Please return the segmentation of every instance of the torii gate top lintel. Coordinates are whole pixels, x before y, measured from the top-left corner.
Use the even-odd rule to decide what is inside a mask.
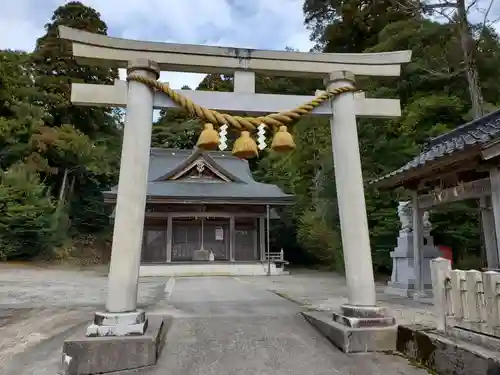
[[[73,43],[73,54],[79,61],[92,65],[101,64],[106,60],[108,65],[118,68],[126,68],[130,60],[145,58],[153,60],[158,63],[161,71],[172,71],[198,73],[232,73],[236,70],[245,70],[273,75],[290,76],[301,76],[322,78],[334,71],[349,71],[356,75],[377,76],[400,76],[400,64],[409,62],[411,58],[411,51],[401,51],[377,53],[328,53],[277,51],[227,47],[208,46],[140,41],[111,37],[105,35],[92,33],[64,26],[59,26],[59,37]],[[194,56],[203,56],[203,59],[193,59]]]

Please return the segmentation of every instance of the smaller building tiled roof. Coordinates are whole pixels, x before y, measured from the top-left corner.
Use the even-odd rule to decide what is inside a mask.
[[[388,180],[394,180],[401,181],[408,174],[418,169],[423,168],[431,164],[448,156],[471,149],[475,147],[480,147],[500,137],[500,109],[487,115],[460,126],[449,132],[431,139],[428,143],[424,145],[423,151],[409,162],[401,167],[369,183],[377,185],[385,184],[391,185]]]

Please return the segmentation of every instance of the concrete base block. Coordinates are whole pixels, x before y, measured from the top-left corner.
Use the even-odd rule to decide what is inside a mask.
[[[332,315],[326,312],[314,311],[310,311],[301,313],[309,323],[310,323],[335,345],[346,353],[356,353],[382,351],[394,351],[396,348],[397,328],[396,324],[376,326],[366,326],[366,324],[357,324],[357,327],[350,327],[332,319]]]
[[[409,326],[399,326],[398,331],[397,350],[406,356],[417,362],[436,373],[443,375],[493,375],[500,374],[500,353],[497,349],[481,345],[475,342],[467,340],[459,338],[446,335],[438,332],[432,328],[416,325]]]
[[[133,369],[155,365],[164,345],[167,332],[172,322],[172,317],[156,316],[148,316],[148,324],[144,335],[128,336],[87,337],[84,331],[78,333],[64,342],[63,348],[62,363],[65,375],[84,375],[99,374]]]

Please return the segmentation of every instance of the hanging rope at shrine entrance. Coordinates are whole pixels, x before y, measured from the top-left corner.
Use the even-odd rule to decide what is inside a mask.
[[[202,107],[183,95],[170,88],[167,84],[138,75],[129,75],[126,80],[139,82],[166,94],[171,100],[194,116],[207,122],[197,142],[197,146],[206,150],[215,150],[219,145],[220,141],[218,132],[214,129],[214,125],[225,128],[229,125],[242,131],[240,137],[235,141],[232,153],[239,158],[248,159],[258,156],[258,148],[265,149],[265,127],[272,128],[276,131],[270,148],[278,152],[285,152],[295,149],[295,144],[292,135],[288,132],[287,125],[291,125],[303,116],[308,114],[327,100],[343,93],[357,91],[354,87],[346,86],[322,92],[313,99],[293,109],[257,117],[247,117],[235,116]],[[259,147],[250,135],[257,127],[259,131]]]

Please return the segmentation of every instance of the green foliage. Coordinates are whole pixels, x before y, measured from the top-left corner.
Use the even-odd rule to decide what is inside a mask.
[[[111,234],[110,220],[110,216],[113,210],[112,206],[107,204],[103,204],[102,199],[103,186],[107,185],[101,181],[94,182],[94,180],[85,178],[86,179],[80,179],[75,182],[78,186],[79,191],[84,191],[86,194],[71,194],[68,204],[69,208],[72,235],[85,234]]]
[[[202,129],[202,125],[200,121],[189,116],[187,112],[181,109],[176,108],[166,111],[164,110],[160,112],[160,116],[157,121],[153,124],[152,135],[152,146],[155,147],[171,148],[186,149],[192,149],[196,144],[199,134]]]
[[[391,23],[412,18],[416,16],[412,2],[404,0],[396,2],[391,0],[380,0],[376,1],[366,0],[305,0],[303,7],[305,15],[305,22],[308,28],[312,31],[311,40],[316,42],[315,49],[327,52],[361,52],[377,43],[378,33]]]
[[[228,92],[232,91],[233,87],[233,77],[229,75],[212,74],[208,74],[200,83],[197,88],[197,90],[206,91],[217,91]]]
[[[50,252],[54,246],[58,245],[61,238],[60,228],[61,213],[56,210],[55,202],[48,193],[46,187],[41,183],[37,174],[24,164],[16,164],[0,174],[0,256],[3,260],[30,258],[34,256]]]
[[[35,86],[43,94],[42,99],[50,117],[32,138],[32,147],[46,162],[48,168],[40,172],[45,173],[52,194],[58,197],[59,205],[64,202],[69,217],[73,219],[70,228],[72,232],[87,232],[92,228],[96,231],[107,231],[111,230],[108,220],[109,210],[104,203],[102,195],[95,192],[106,190],[116,183],[121,145],[121,112],[113,109],[76,106],[72,105],[70,99],[70,83],[80,82],[110,84],[118,77],[117,69],[81,65],[76,62],[71,53],[71,43],[58,38],[58,27],[63,25],[100,34],[107,34],[107,27],[97,11],[73,0],[56,9],[49,23],[45,27],[47,33],[37,40],[36,47],[31,59],[35,70]],[[95,225],[91,225],[90,217],[94,217]]]
[[[340,232],[334,230],[321,218],[314,212],[308,211],[301,216],[297,233],[298,240],[307,252],[315,258],[318,263],[324,264],[337,271],[342,272],[344,267],[343,260],[341,243]]]
[[[28,156],[31,151],[30,140],[32,136],[43,124],[47,114],[43,109],[35,104],[37,99],[37,92],[33,85],[32,75],[33,71],[28,54],[22,52],[6,51],[0,51],[0,168],[4,169]]]
[[[389,273],[392,268],[392,262],[389,253],[394,248],[398,232],[400,228],[400,221],[397,214],[397,210],[398,202],[394,194],[385,192],[381,192],[371,189],[367,189],[366,196],[366,200],[368,223],[370,229],[370,233],[372,253],[372,259],[375,271],[383,273]]]
[[[77,2],[70,2],[56,9],[51,20],[46,26],[46,34],[39,39],[34,52],[0,51],[0,137],[1,201],[4,212],[1,224],[1,257],[9,259],[28,258],[47,253],[73,233],[110,230],[108,215],[111,211],[104,204],[101,192],[116,183],[121,139],[120,129],[121,121],[120,111],[104,108],[76,107],[70,103],[70,82],[111,83],[118,77],[116,69],[81,66],[73,59],[69,42],[58,39],[57,26],[64,25],[104,34],[107,28],[95,10]]]
[[[60,127],[41,127],[37,133],[33,135],[31,141],[34,148],[38,153],[42,155],[54,165],[56,165],[63,169],[70,168],[73,172],[78,171],[81,173],[87,172],[96,174],[109,172],[109,165],[102,162],[102,158],[105,151],[103,145],[98,146],[87,136],[72,126],[67,124]]]
[[[433,232],[436,241],[451,247],[454,251],[454,259],[460,264],[461,259],[473,257],[479,257],[481,254],[481,247],[480,226],[478,204],[473,201],[466,201],[464,202],[459,202],[440,207],[434,210],[432,216],[432,220],[434,228]],[[485,264],[479,264],[474,268],[485,266]]]
[[[304,0],[306,23],[312,32],[312,39],[317,43],[315,49],[327,52],[380,52],[412,49],[412,61],[404,67],[401,78],[360,78],[356,85],[372,97],[400,98],[403,106],[401,118],[394,120],[358,119],[358,131],[364,178],[369,180],[399,168],[417,154],[428,139],[443,133],[471,119],[470,97],[463,67],[463,56],[454,24],[432,22],[421,15],[409,13],[407,3],[382,2],[322,0]],[[294,252],[311,255],[318,262],[337,268],[341,253],[339,220],[337,212],[335,184],[331,155],[329,125],[320,120],[303,119],[295,125],[293,131],[297,146],[295,153],[281,158],[270,153],[263,155],[254,174],[263,181],[276,183],[289,193],[295,194],[297,202],[285,216],[288,233],[295,234],[296,246],[291,246]],[[408,198],[405,191],[380,192],[367,186],[365,192],[374,267],[377,272],[388,272],[392,266],[389,254],[395,246],[400,223],[396,213],[397,201]],[[472,254],[479,254],[479,226],[477,214],[468,202],[434,210],[432,214],[436,243],[452,246],[459,257],[471,259]],[[493,108],[499,104],[500,89],[492,84],[491,77],[500,75],[500,45],[498,35],[487,28],[482,39],[478,41],[476,58],[486,107]],[[297,92],[302,87],[289,78],[286,92]],[[267,87],[275,87],[277,79],[268,77],[260,91],[265,92]],[[321,88],[321,83],[315,82],[316,88]]]
[[[73,106],[70,101],[70,82],[111,84],[118,75],[116,69],[79,65],[72,56],[70,43],[57,38],[57,27],[64,25],[102,34],[107,34],[107,27],[97,11],[73,0],[56,9],[33,53],[0,50],[0,202],[3,212],[0,222],[0,256],[9,259],[30,257],[49,252],[64,241],[66,236],[100,233],[105,237],[110,233],[109,216],[111,208],[104,204],[101,192],[116,184],[121,144],[122,112],[116,109]],[[398,168],[416,155],[427,140],[471,119],[471,103],[463,56],[455,22],[437,23],[432,21],[410,1],[326,0],[304,0],[305,21],[317,51],[350,53],[412,50],[412,61],[403,67],[401,78],[359,78],[355,84],[370,97],[401,98],[402,117],[394,120],[362,119],[357,122],[364,178],[368,180]],[[286,193],[295,195],[297,204],[279,210],[280,220],[274,223],[271,233],[271,245],[274,250],[285,249],[287,259],[295,263],[319,263],[342,272],[343,263],[329,124],[327,119],[306,117],[294,125],[293,132],[297,147],[296,152],[283,156],[267,150],[249,164],[258,180],[279,185]],[[436,242],[451,246],[464,264],[478,258],[480,243],[477,207],[472,201],[433,210],[432,217]],[[399,224],[396,209],[398,201],[407,195],[405,191],[381,192],[366,186],[366,201],[374,267],[378,272],[387,272],[390,268],[389,253],[395,245]],[[490,110],[500,105],[500,89],[493,77],[500,76],[500,38],[493,29],[471,24],[475,39],[474,52],[485,109]],[[153,127],[152,146],[193,149],[204,124],[180,108],[161,112]],[[320,80],[314,79],[263,76],[256,74],[256,93],[311,95],[324,86]],[[234,80],[232,75],[208,74],[200,84],[198,90],[233,91]],[[230,145],[239,132],[229,132]]]
[[[376,52],[409,49],[413,51],[412,61],[403,71],[402,77],[391,86],[386,80],[368,80],[363,83],[378,96],[398,97],[402,99],[403,109],[402,118],[389,123],[371,120],[361,121],[359,134],[360,138],[363,165],[365,177],[372,178],[391,171],[404,164],[417,154],[429,138],[442,134],[471,119],[470,102],[467,81],[464,77],[462,56],[459,50],[459,42],[456,37],[452,25],[435,23],[427,20],[410,20],[390,24],[378,34],[380,42],[369,49],[370,52]],[[434,225],[433,233],[436,243],[451,246],[459,256],[479,255],[481,246],[479,239],[480,226],[477,215],[471,207],[477,204],[473,202],[465,202],[458,205],[451,205],[431,210],[431,219]],[[366,197],[374,264],[379,271],[389,270],[389,254],[394,245],[397,236],[398,222],[395,210],[397,200],[407,197],[406,193],[401,191],[387,192],[378,192],[368,188]],[[488,81],[491,73],[500,74],[498,54],[479,50],[477,54],[478,64],[480,70],[481,86]],[[498,103],[498,88],[482,94],[487,103]],[[493,50],[500,51],[500,45],[497,37]],[[377,89],[381,85],[387,86],[384,90]],[[483,74],[483,70],[489,70],[489,74]]]
[[[117,69],[111,69],[100,67],[78,65],[72,55],[71,48],[71,42],[58,38],[58,27],[63,25],[100,34],[107,34],[107,26],[100,18],[100,14],[93,9],[84,5],[80,2],[73,1],[61,6],[55,10],[50,22],[45,25],[46,34],[37,40],[36,47],[32,57],[36,73],[35,78],[36,86],[44,93],[43,102],[52,117],[50,125],[57,126],[64,124],[70,124],[92,138],[96,137],[101,133],[116,133],[116,123],[111,109],[76,106],[71,105],[70,97],[71,83],[78,83],[111,84],[118,76]]]

